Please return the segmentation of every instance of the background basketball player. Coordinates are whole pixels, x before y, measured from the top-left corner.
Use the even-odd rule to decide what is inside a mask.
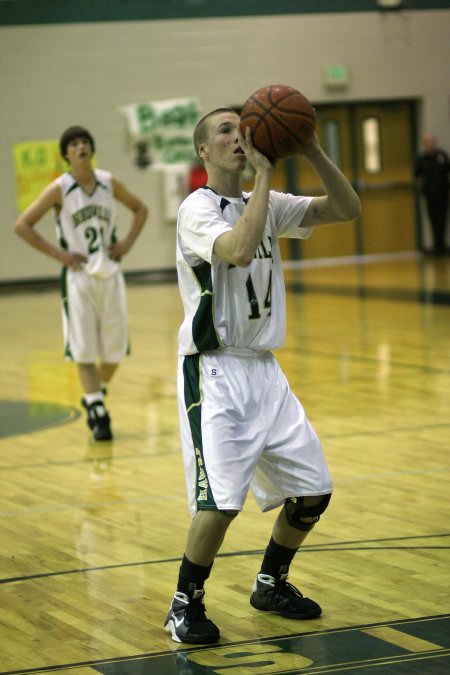
[[[15,232],[36,249],[62,263],[62,311],[66,357],[76,362],[84,394],[82,402],[87,412],[87,422],[96,440],[110,440],[112,436],[109,415],[104,402],[106,387],[128,350],[127,312],[125,282],[119,263],[122,257],[128,253],[142,229],[147,216],[147,209],[143,202],[107,171],[92,168],[92,158],[95,151],[94,139],[88,130],[80,126],[72,126],[64,131],[60,139],[61,156],[68,162],[70,169],[44,189],[40,196],[23,212],[14,225]],[[54,209],[57,221],[58,246],[53,245],[35,230],[34,226],[50,209]],[[121,201],[134,215],[127,236],[118,240],[115,224],[115,200]]]

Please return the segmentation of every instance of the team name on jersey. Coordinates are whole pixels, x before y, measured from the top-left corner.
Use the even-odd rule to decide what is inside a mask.
[[[203,463],[202,454],[199,448],[195,448],[195,452],[197,461],[197,482],[198,490],[197,501],[206,501],[208,498],[208,492],[209,482],[203,467]]]
[[[272,238],[268,235],[266,243],[262,240],[257,249],[254,256],[254,259],[272,259],[272,253],[271,242]],[[230,263],[227,269],[232,269],[236,266]]]
[[[106,207],[94,204],[86,206],[72,214],[72,219],[74,227],[76,227],[82,223],[92,218],[96,218],[102,221],[109,223],[111,222],[111,211]]]
[[[259,245],[255,253],[254,258],[265,259],[272,259],[272,254],[271,237],[267,235],[265,243],[263,239]]]

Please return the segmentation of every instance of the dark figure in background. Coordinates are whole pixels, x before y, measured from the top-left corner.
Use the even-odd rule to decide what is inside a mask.
[[[437,146],[436,141],[432,134],[425,133],[422,140],[424,151],[418,156],[415,167],[415,175],[418,180],[423,195],[426,201],[428,215],[433,235],[433,252],[437,255],[442,255],[446,253],[446,231],[449,200],[449,190],[450,162],[448,154],[442,149]]]

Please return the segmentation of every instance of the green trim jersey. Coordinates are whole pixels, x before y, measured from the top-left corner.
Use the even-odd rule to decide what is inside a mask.
[[[57,217],[57,235],[60,246],[67,250],[85,255],[88,259],[84,266],[84,271],[89,275],[101,278],[107,278],[116,273],[119,268],[118,263],[110,259],[108,252],[109,246],[116,241],[115,221],[116,215],[116,209],[112,186],[112,177],[110,172],[98,169],[94,169],[96,184],[92,194],[88,194],[76,181],[73,175],[69,172],[64,174],[57,179],[62,195],[62,207]]]
[[[244,268],[235,266],[217,257],[213,252],[214,242],[222,234],[231,230],[242,214],[252,193],[243,193],[241,198],[222,197],[209,188],[203,187],[189,195],[180,206],[177,227],[177,266],[178,280],[185,316],[179,332],[179,354],[188,355],[228,347],[258,350],[276,349],[282,345],[285,339],[286,318],[284,281],[278,237],[305,238],[310,236],[311,228],[299,227],[312,198],[270,191],[268,216],[262,240],[250,265]]]

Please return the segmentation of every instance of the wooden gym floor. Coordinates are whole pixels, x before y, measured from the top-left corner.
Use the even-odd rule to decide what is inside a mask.
[[[259,514],[251,496],[230,529],[207,586],[206,603],[209,616],[219,624],[223,638],[218,646],[196,648],[175,644],[161,628],[173,594],[189,521],[179,446],[175,390],[177,330],[182,316],[176,284],[130,280],[128,288],[132,354],[120,368],[108,394],[115,435],[114,443],[91,443],[79,402],[81,393],[74,365],[63,362],[58,290],[1,293],[0,410],[2,425],[0,444],[0,674],[53,672],[62,675],[116,675],[336,673],[377,675],[450,672],[449,540],[450,320],[450,258],[424,258],[405,255],[332,265],[287,268],[288,336],[278,357],[323,442],[336,485],[330,507],[291,566],[291,581],[324,606],[323,617],[312,622],[297,622],[254,611],[247,600],[276,514]]]

